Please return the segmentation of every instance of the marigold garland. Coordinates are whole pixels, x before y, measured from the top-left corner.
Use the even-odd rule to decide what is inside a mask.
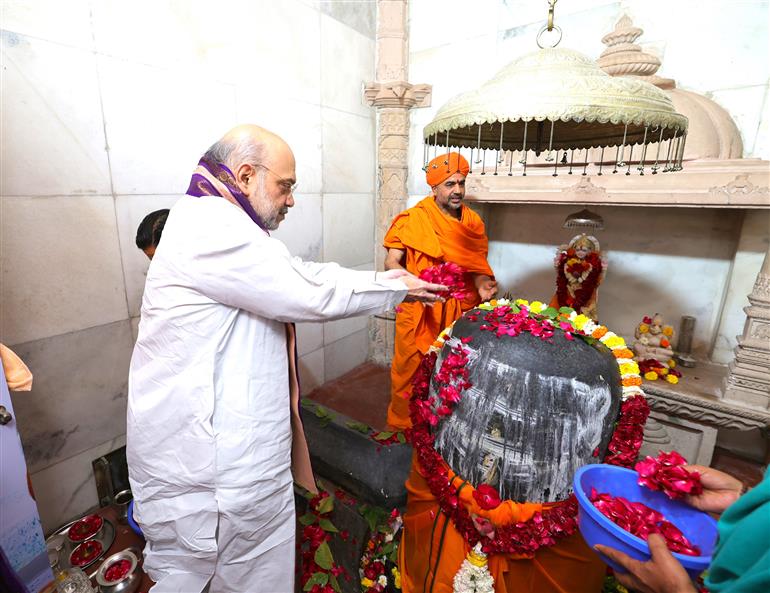
[[[423,359],[414,377],[410,411],[413,427],[407,431],[407,438],[413,446],[423,475],[442,512],[446,514],[471,548],[480,542],[484,553],[503,553],[531,557],[539,548],[553,545],[559,540],[574,533],[577,527],[577,503],[574,495],[558,503],[550,504],[527,521],[495,526],[491,529],[481,530],[459,496],[460,489],[468,489],[479,509],[488,506],[492,508],[501,503],[481,488],[476,489],[451,471],[434,447],[435,442],[431,429],[441,418],[451,414],[465,390],[469,388],[466,345],[472,338],[457,340],[435,374],[438,389],[435,397],[430,395],[430,384],[438,352],[451,335],[451,327],[443,331]],[[499,299],[483,304],[464,316],[475,323],[484,314],[484,323],[480,329],[495,332],[498,338],[504,335],[515,336],[526,330],[544,340],[551,340],[557,327],[563,329],[569,340],[574,334],[589,342],[598,340],[613,352],[621,374],[623,398],[620,415],[608,447],[604,462],[629,468],[635,460],[642,442],[643,428],[650,410],[640,387],[639,370],[622,338],[567,306],[557,310],[537,301],[530,303],[524,300]]]

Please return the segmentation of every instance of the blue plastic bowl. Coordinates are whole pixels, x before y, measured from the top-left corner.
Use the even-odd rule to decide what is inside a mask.
[[[138,535],[143,538],[143,533],[140,527],[135,521],[133,516],[134,500],[132,499],[129,503],[127,510],[127,517],[128,523],[132,530]]]
[[[673,553],[674,557],[680,562],[693,580],[711,564],[711,556],[717,540],[717,523],[711,516],[682,502],[669,499],[664,493],[653,491],[637,484],[638,474],[633,470],[605,464],[595,464],[581,467],[574,476],[573,487],[579,506],[578,522],[580,531],[585,541],[592,549],[596,543],[617,549],[638,560],[645,561],[650,559],[649,547],[645,541],[618,526],[600,512],[589,500],[592,487],[599,492],[623,497],[632,502],[640,502],[661,513],[682,531],[689,541],[701,548],[702,556],[691,556]],[[628,571],[599,553],[603,561],[620,574]]]

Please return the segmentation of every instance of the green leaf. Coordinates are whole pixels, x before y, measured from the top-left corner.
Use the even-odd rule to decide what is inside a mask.
[[[328,513],[332,511],[334,507],[334,501],[333,497],[329,496],[321,500],[318,505],[317,510],[319,514],[324,514]]]
[[[388,512],[380,507],[366,505],[362,505],[359,509],[360,514],[363,516],[367,523],[371,532],[374,533],[378,531],[378,525],[386,523],[389,516]]]
[[[314,561],[322,568],[326,570],[330,570],[332,566],[333,562],[333,557],[330,549],[327,542],[323,541],[316,551],[314,557]]]
[[[324,531],[331,532],[339,532],[339,531],[330,520],[322,517],[319,521],[319,525]]]
[[[556,309],[552,307],[548,307],[542,311],[541,314],[549,319],[554,319],[557,317],[558,313]]]
[[[325,407],[318,405],[315,409],[315,415],[320,418],[324,418],[329,417],[331,416],[330,412]]]
[[[308,512],[301,516],[299,519],[300,524],[304,525],[305,526],[310,525],[315,522],[316,518],[312,513]]]
[[[315,410],[317,406],[316,405],[313,401],[306,397],[302,397],[300,401],[301,406],[306,409],[311,410]]]
[[[573,309],[565,306],[566,307],[560,307],[557,312],[568,315],[572,313]]]
[[[337,577],[330,573],[329,582],[336,593],[341,593],[341,590]]]
[[[394,432],[386,431],[381,431],[383,432],[379,432],[374,435],[374,439],[378,441],[383,441],[388,439],[393,436]]]
[[[405,433],[399,432],[397,434],[397,438],[399,442],[403,444],[406,443],[406,438],[404,434]]]
[[[324,586],[328,583],[329,579],[328,573],[320,572],[320,571],[312,574],[303,588],[303,591],[310,591],[314,585]]]
[[[371,428],[366,424],[360,422],[354,421],[346,421],[346,426],[363,434],[368,434]]]
[[[327,427],[332,421],[332,418],[328,416],[321,418],[319,422],[320,426],[323,428]]]

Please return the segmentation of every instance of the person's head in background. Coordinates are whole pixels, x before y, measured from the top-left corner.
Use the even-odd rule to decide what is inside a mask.
[[[144,252],[151,261],[160,241],[162,233],[167,217],[169,213],[169,209],[161,209],[146,215],[137,228],[136,241],[136,246]]]

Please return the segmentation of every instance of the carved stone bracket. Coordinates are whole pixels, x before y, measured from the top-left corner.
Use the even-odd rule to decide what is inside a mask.
[[[413,85],[403,81],[391,81],[387,82],[370,82],[364,85],[364,99],[368,105],[379,107],[400,107],[404,108],[421,107],[429,107],[431,103],[432,86],[427,84],[419,84]]]
[[[744,408],[740,408],[718,400],[709,400],[702,398],[690,397],[665,391],[658,391],[656,387],[645,384],[644,389],[648,402],[653,410],[717,427],[745,430],[770,426],[770,412],[756,411]]]
[[[757,186],[748,178],[748,174],[738,174],[733,180],[723,186],[711,187],[709,191],[710,196],[717,199],[726,197],[729,203],[737,203],[763,201],[770,202],[770,189],[766,186]]]
[[[606,197],[607,193],[606,189],[602,187],[593,184],[590,176],[581,176],[576,184],[566,187],[560,191],[564,194],[568,194],[577,195],[586,198],[586,200],[598,199],[602,199]]]

